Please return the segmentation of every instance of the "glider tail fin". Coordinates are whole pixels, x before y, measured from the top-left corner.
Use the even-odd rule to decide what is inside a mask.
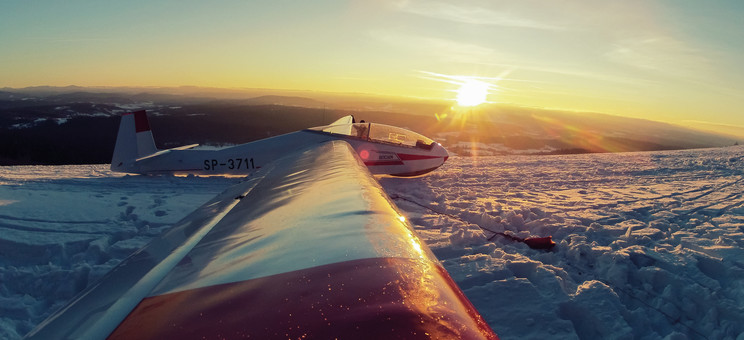
[[[145,110],[135,112],[127,113],[122,115],[112,159],[111,167],[111,171],[128,172],[137,159],[150,155],[157,152],[152,132],[149,123]]]

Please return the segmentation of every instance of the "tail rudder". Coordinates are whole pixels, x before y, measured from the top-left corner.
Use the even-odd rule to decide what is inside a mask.
[[[122,115],[112,159],[111,168],[112,171],[129,172],[137,159],[157,152],[157,150],[147,116],[146,111],[142,110],[137,112],[126,113]]]

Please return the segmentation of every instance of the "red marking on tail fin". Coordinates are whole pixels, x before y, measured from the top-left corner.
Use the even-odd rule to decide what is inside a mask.
[[[135,115],[135,125],[136,131],[137,133],[146,131],[150,131],[150,128],[148,119],[145,110],[140,110],[142,111],[138,111],[131,113]]]

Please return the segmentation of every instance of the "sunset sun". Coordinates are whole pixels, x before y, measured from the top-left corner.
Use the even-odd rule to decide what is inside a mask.
[[[487,83],[482,81],[471,79],[467,79],[460,87],[457,91],[457,95],[456,99],[459,106],[475,106],[486,102],[490,85]]]

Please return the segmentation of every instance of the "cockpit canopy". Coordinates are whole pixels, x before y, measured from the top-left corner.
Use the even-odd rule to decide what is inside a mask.
[[[397,145],[430,149],[434,146],[434,141],[420,134],[398,127],[383,124],[371,123],[358,123],[354,122],[353,116],[346,116],[326,126],[310,128],[309,130],[318,131],[332,134],[348,136],[354,138],[370,141]]]

